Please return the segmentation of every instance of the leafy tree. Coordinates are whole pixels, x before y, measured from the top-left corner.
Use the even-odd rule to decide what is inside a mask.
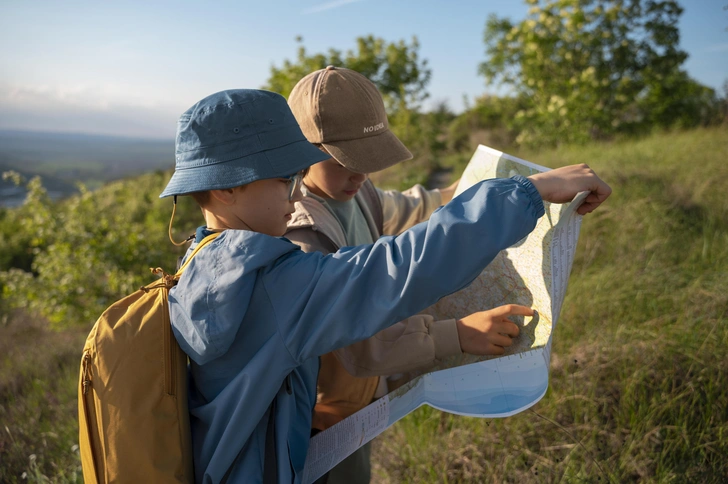
[[[270,76],[263,88],[277,92],[287,97],[297,82],[307,74],[331,65],[352,69],[369,78],[378,88],[384,99],[390,113],[403,109],[414,109],[430,95],[425,91],[431,75],[427,60],[419,57],[419,42],[415,36],[409,44],[403,40],[391,43],[371,35],[356,39],[356,50],[348,50],[345,55],[339,50],[331,49],[326,53],[310,54],[306,51],[301,36],[296,39],[299,44],[296,61],[285,60],[281,67],[272,66]]]
[[[60,202],[54,202],[48,196],[38,177],[27,183],[27,197],[23,205],[3,212],[1,239],[9,243],[3,249],[19,256],[0,259],[0,312],[20,308],[48,319],[56,327],[91,325],[108,305],[154,279],[148,268],[160,266],[169,271],[174,270],[176,258],[182,252],[168,241],[166,227],[171,211],[171,201],[157,199],[169,175],[160,172],[109,184],[92,193],[80,185],[80,194]],[[179,240],[203,220],[189,197],[182,197],[175,222]],[[12,173],[9,177],[17,183],[23,182]]]
[[[434,105],[432,110],[428,112],[422,112],[412,109],[399,109],[389,116],[390,128],[395,135],[406,145],[416,159],[417,166],[416,170],[421,172],[423,179],[409,179],[408,182],[417,183],[426,183],[428,173],[439,165],[439,156],[447,150],[447,130],[450,123],[455,119],[455,115],[450,110],[446,102],[439,102]],[[407,165],[413,165],[409,161]],[[403,186],[404,189],[410,186]]]
[[[589,139],[606,137],[618,132],[632,132],[654,123],[664,126],[672,124],[676,119],[693,119],[701,109],[695,106],[711,102],[705,92],[679,68],[688,56],[678,46],[679,41],[678,20],[683,10],[675,0],[525,0],[530,7],[527,19],[517,23],[491,15],[487,20],[484,37],[487,59],[478,68],[488,84],[501,83],[511,86],[516,93],[530,100],[529,105],[517,114],[516,123],[522,128],[518,140],[523,143],[583,142]]]
[[[682,128],[688,128],[721,122],[721,100],[713,89],[703,85],[692,79],[684,71],[677,71],[653,81],[638,102],[646,126],[674,126]]]

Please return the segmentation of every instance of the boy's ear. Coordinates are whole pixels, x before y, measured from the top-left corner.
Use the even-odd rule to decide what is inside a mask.
[[[215,189],[209,191],[211,197],[215,200],[224,205],[232,205],[235,201],[235,188],[228,188],[226,189]]]

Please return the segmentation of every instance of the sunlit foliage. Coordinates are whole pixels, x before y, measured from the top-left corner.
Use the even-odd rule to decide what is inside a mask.
[[[530,6],[528,18],[517,23],[492,15],[487,19],[484,37],[487,60],[480,65],[480,71],[489,85],[506,84],[520,97],[527,100],[527,105],[517,113],[513,123],[519,130],[518,142],[522,144],[557,144],[607,138],[617,133],[643,132],[662,127],[688,127],[710,122],[718,115],[716,92],[691,79],[681,68],[688,55],[679,48],[678,20],[683,10],[674,0],[525,0]]]
[[[175,269],[176,258],[181,252],[168,241],[166,228],[172,206],[171,200],[157,198],[169,175],[159,172],[137,178],[132,182],[116,182],[92,193],[79,185],[80,194],[60,203],[50,200],[39,179],[35,178],[27,183],[28,196],[21,207],[3,212],[0,239],[4,242],[0,278],[2,289],[2,304],[6,309],[23,308],[46,318],[57,327],[92,324],[108,305],[153,279],[148,268],[160,266],[168,270]],[[185,235],[193,230],[195,224],[203,220],[191,200],[181,200],[176,226],[185,228]],[[9,175],[18,183],[22,182],[17,175]]]

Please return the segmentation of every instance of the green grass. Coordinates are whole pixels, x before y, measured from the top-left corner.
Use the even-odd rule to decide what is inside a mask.
[[[728,132],[723,128],[657,135],[641,140],[537,152],[511,152],[516,156],[551,167],[585,161],[615,188],[612,198],[599,211],[585,217],[567,297],[555,335],[549,392],[533,409],[506,419],[491,420],[457,417],[423,406],[375,440],[374,482],[502,482],[522,483],[643,482],[728,482],[728,318]],[[86,331],[50,332],[42,322],[22,317],[0,327],[0,482],[32,481],[73,482],[81,481],[77,451],[76,390],[79,357]],[[428,171],[414,163],[411,167],[394,172],[387,184],[393,188],[428,179]],[[454,179],[470,156],[455,155],[440,161],[440,168],[453,168]]]
[[[728,344],[728,133],[724,128],[652,136],[643,140],[565,148],[553,151],[512,153],[530,161],[552,167],[581,162],[590,164],[615,189],[612,198],[597,212],[585,217],[567,297],[554,338],[550,390],[532,410],[507,419],[487,420],[448,416],[425,406],[404,419],[376,440],[374,455],[378,482],[728,482]]]
[[[15,314],[8,323],[0,324],[0,415],[0,482],[81,482],[80,459],[78,454],[77,395],[76,390],[80,360],[80,353],[87,331],[83,330],[56,332],[49,330],[47,323]]]

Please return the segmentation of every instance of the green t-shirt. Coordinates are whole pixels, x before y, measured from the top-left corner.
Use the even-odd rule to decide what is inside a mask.
[[[365,217],[357,201],[353,199],[346,202],[342,202],[332,199],[325,199],[314,194],[304,187],[304,194],[320,202],[332,213],[342,226],[348,246],[355,246],[359,245],[370,244],[374,242],[373,238]]]

